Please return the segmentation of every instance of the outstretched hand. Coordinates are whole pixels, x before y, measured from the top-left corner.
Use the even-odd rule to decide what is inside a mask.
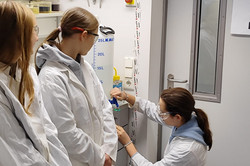
[[[124,145],[131,141],[131,140],[127,133],[126,132],[121,126],[117,125],[116,126],[117,133],[118,135],[118,139],[120,143]]]
[[[137,153],[137,151],[135,147],[130,138],[124,129],[120,126],[116,125],[116,126],[118,137],[119,142],[123,145],[125,145],[125,148],[128,153],[130,157]]]
[[[123,93],[125,92],[123,92],[118,88],[114,87],[116,88],[113,88],[110,92],[111,99],[113,97],[114,97],[119,100],[125,100],[126,98],[126,94]]]

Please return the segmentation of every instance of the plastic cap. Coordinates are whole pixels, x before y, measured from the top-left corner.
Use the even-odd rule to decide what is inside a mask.
[[[113,77],[113,81],[115,81],[120,80],[120,76],[118,74],[117,76],[117,71],[115,67],[113,67],[115,71],[115,75]]]
[[[117,76],[113,76],[113,81],[117,81],[118,80],[119,81],[120,80],[120,76],[119,75]]]

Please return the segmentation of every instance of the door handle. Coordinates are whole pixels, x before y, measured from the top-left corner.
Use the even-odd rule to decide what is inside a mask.
[[[189,81],[187,80],[174,79],[174,75],[173,74],[169,74],[167,79],[168,81],[168,85],[167,85],[169,90],[169,88],[172,88],[174,87],[174,82],[181,83],[186,83]]]

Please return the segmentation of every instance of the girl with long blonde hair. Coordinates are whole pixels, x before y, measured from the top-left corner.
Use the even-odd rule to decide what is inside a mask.
[[[62,144],[57,137],[57,131],[45,110],[40,92],[39,83],[34,67],[30,66],[30,61],[34,44],[38,39],[38,33],[39,29],[36,24],[36,20],[34,15],[31,10],[21,3],[10,1],[0,2],[0,75],[0,155],[0,165],[10,166],[21,165],[39,165],[43,166],[52,165],[56,165],[60,166],[65,165],[71,165],[66,151]]]

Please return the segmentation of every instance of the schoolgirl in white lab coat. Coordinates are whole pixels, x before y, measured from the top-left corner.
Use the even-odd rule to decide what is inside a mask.
[[[117,126],[118,137],[120,142],[124,145],[128,153],[131,157],[131,164],[135,166],[204,166],[206,158],[207,150],[207,146],[209,151],[212,146],[212,136],[209,127],[208,119],[206,114],[200,109],[194,108],[195,102],[191,94],[186,89],[182,88],[174,88],[163,90],[160,99],[159,104],[157,105],[147,100],[142,99],[138,97],[135,97],[124,92],[122,92],[117,88],[115,88],[110,91],[111,96],[115,97],[120,100],[125,100],[129,102],[133,108],[144,114],[149,118],[154,121],[155,121],[164,126],[168,125],[172,126],[172,132],[170,137],[162,159],[154,164],[150,162],[141,155],[137,151],[135,147],[127,134],[121,126]]]
[[[37,35],[38,29],[34,15],[30,9],[23,5],[16,2],[6,1],[0,3],[0,75],[0,166],[7,166],[33,165],[40,166],[66,166],[71,165],[67,152],[63,145],[57,137],[57,130],[45,110],[40,92],[39,81],[34,67],[30,67],[29,63],[32,52],[32,48],[34,44],[38,39]]]
[[[61,22],[61,26],[50,34],[43,45],[39,49],[36,56],[36,64],[40,71],[39,75],[44,103],[53,122],[56,126],[59,132],[59,138],[66,148],[73,166],[97,166],[110,165],[116,161],[117,147],[118,138],[111,105],[108,101],[105,95],[101,84],[90,64],[84,60],[82,55],[86,55],[94,43],[98,38],[98,22],[94,16],[86,10],[78,7],[68,10],[63,16]],[[54,41],[61,33],[62,41],[58,43]]]

